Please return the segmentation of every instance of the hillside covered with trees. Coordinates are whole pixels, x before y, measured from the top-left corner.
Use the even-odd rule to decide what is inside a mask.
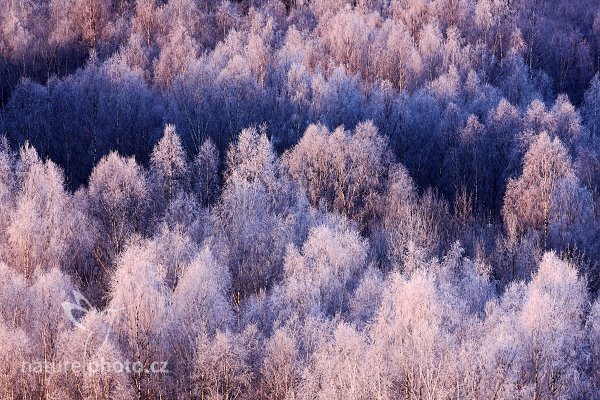
[[[593,0],[0,0],[0,399],[600,399],[600,4]]]

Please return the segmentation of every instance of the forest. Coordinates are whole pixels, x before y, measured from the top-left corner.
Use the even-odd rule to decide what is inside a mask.
[[[0,0],[0,399],[273,399],[277,400],[600,399],[600,2],[591,0]]]

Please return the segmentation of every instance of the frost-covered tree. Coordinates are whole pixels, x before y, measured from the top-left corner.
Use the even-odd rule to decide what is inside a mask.
[[[291,234],[293,226],[288,207],[290,186],[279,171],[279,163],[271,144],[264,132],[260,133],[254,128],[242,131],[237,142],[231,145],[227,155],[226,179],[220,201],[215,210],[217,221],[218,236],[225,245],[225,258],[230,267],[233,281],[233,292],[238,301],[247,294],[269,287],[281,274],[281,266],[287,241]]]
[[[218,331],[212,338],[204,334],[200,335],[197,340],[197,346],[194,377],[193,396],[198,397],[241,398],[250,395],[255,377],[255,372],[252,367],[253,360],[259,352],[258,332],[255,327],[250,326],[238,334],[228,331]]]
[[[151,373],[150,368],[153,362],[165,362],[164,342],[160,339],[164,330],[164,326],[169,298],[169,290],[166,284],[165,269],[157,260],[155,249],[140,242],[134,242],[119,256],[116,269],[111,277],[108,307],[111,312],[109,322],[113,328],[116,339],[125,357],[133,363],[140,363],[143,367],[131,372],[129,376],[134,383],[134,389],[137,397],[146,396],[152,397],[166,392],[164,381],[165,373]]]
[[[16,158],[10,148],[7,138],[3,136],[0,140],[0,222],[0,236],[0,246],[4,247],[7,243],[6,230],[10,220],[10,215],[14,210],[16,198],[15,197],[17,190],[17,181],[15,171]]]
[[[273,399],[285,399],[291,396],[300,378],[300,369],[298,364],[299,350],[296,340],[290,332],[283,329],[277,329],[272,334],[270,338],[265,344],[263,363],[260,370],[262,377],[261,385],[264,389],[264,395]]]
[[[229,329],[233,320],[233,315],[229,295],[229,271],[217,262],[211,252],[210,248],[204,247],[184,269],[173,293],[172,300],[169,311],[169,322],[166,329],[168,333],[168,351],[171,355],[169,362],[170,369],[177,377],[176,389],[178,393],[193,393],[194,365],[197,356],[196,351],[197,340],[205,335],[212,337],[217,330]]]
[[[592,305],[587,323],[587,334],[590,341],[591,348],[592,370],[593,372],[591,377],[593,388],[597,390],[600,386],[600,376],[598,372],[598,365],[600,353],[600,302],[597,298]]]
[[[546,253],[537,272],[528,286],[519,321],[523,332],[524,370],[524,392],[535,398],[555,396],[577,397],[585,388],[580,384],[581,376],[580,370],[585,356],[582,346],[584,315],[586,311],[587,296],[585,279],[580,277],[575,267],[559,259],[554,253]]]
[[[350,227],[343,221],[333,221],[329,223],[314,227],[310,232],[308,237],[300,249],[293,246],[288,247],[285,259],[283,283],[276,290],[277,301],[280,308],[281,318],[288,318],[294,315],[303,317],[308,316],[330,315],[347,312],[350,306],[349,292],[357,285],[359,278],[366,268],[367,258],[367,245],[355,230]]]
[[[523,172],[520,178],[516,180],[512,179],[508,182],[506,194],[504,201],[503,212],[505,222],[514,215],[519,232],[523,232],[530,228],[541,233],[546,247],[549,232],[553,193],[560,179],[575,179],[571,161],[566,149],[558,138],[552,139],[544,132],[537,136],[525,155],[523,166]]]
[[[597,137],[600,133],[600,106],[598,105],[600,102],[600,81],[597,74],[591,81],[588,89],[585,94],[583,107],[582,108],[582,116],[585,124],[589,130],[592,137]]]
[[[47,270],[54,267],[65,267],[69,262],[69,251],[78,233],[75,229],[76,225],[74,220],[77,216],[73,210],[71,195],[65,191],[63,174],[59,167],[51,161],[41,161],[35,149],[28,145],[21,149],[19,161],[16,172],[19,179],[19,190],[14,209],[10,216],[6,232],[8,239],[10,260],[5,260],[29,277],[37,270]]]
[[[37,390],[34,383],[35,376],[26,369],[24,371],[22,366],[32,360],[32,350],[31,341],[24,330],[17,328],[9,328],[4,322],[0,322],[0,361],[4,364],[0,376],[0,392],[4,398],[10,398],[25,397],[29,395],[42,395],[43,392]]]
[[[379,134],[376,127],[370,122],[358,124],[354,132],[347,132],[341,126],[332,132],[322,125],[312,125],[308,127],[302,139],[287,156],[286,166],[291,177],[303,187],[309,199],[314,206],[318,206],[321,202],[335,210],[345,214],[359,223],[362,229],[366,229],[370,220],[379,213],[379,204],[385,178],[391,159],[386,138]]]
[[[169,87],[175,78],[186,71],[195,59],[197,46],[194,40],[183,26],[180,25],[175,27],[170,33],[166,41],[165,45],[161,50],[160,56],[156,61],[154,67],[154,73],[155,81],[159,87],[164,88]]]
[[[107,39],[110,29],[108,29],[111,17],[111,6],[110,2],[103,0],[97,0],[86,2],[75,0],[52,0],[49,5],[51,20],[53,29],[51,33],[51,41],[55,43],[59,46],[71,46],[80,43],[84,44],[92,48],[96,48],[102,41]]]
[[[167,204],[178,194],[189,187],[190,170],[187,154],[177,133],[174,125],[166,125],[163,136],[154,148],[150,158],[150,178],[155,186],[157,191],[156,196]]]
[[[215,201],[219,193],[220,175],[219,177],[220,166],[220,162],[218,150],[211,139],[207,138],[200,147],[197,154],[194,159],[192,169],[192,187],[202,205],[207,206],[212,205]]]
[[[405,168],[401,165],[396,165],[391,169],[382,206],[383,214],[383,233],[388,259],[393,266],[398,266],[408,261],[410,249],[414,247],[431,254],[441,243],[448,228],[449,219],[448,206],[431,192],[427,192],[422,197],[418,194],[413,181]]]
[[[377,394],[371,391],[378,384],[370,381],[370,370],[365,368],[366,348],[366,337],[349,324],[340,322],[332,332],[326,332],[327,336],[313,355],[303,380],[299,397],[304,398],[366,398]]]
[[[145,173],[133,158],[124,158],[115,153],[111,153],[100,161],[91,174],[87,191],[88,199],[88,214],[93,217],[96,241],[94,248],[94,257],[99,265],[104,270],[110,270],[118,255],[123,250],[127,240],[133,233],[141,233],[148,229],[147,222],[147,215],[149,207],[149,190]]]
[[[78,397],[86,399],[120,397],[118,398],[133,397],[134,393],[133,387],[125,369],[126,360],[115,341],[116,339],[107,320],[107,315],[92,309],[86,311],[78,326],[63,333],[58,341],[57,362],[73,366],[75,362],[78,368],[72,367],[67,374],[58,372],[53,374],[49,377],[51,384],[50,396],[67,397]]]
[[[442,324],[442,319],[444,314],[441,296],[431,275],[421,272],[408,280],[395,272],[388,278],[389,286],[385,292],[381,307],[376,318],[372,333],[380,362],[384,364],[379,379],[383,394],[387,397],[399,392],[409,397],[422,393],[434,397],[439,395],[440,386],[435,384],[445,372],[446,365],[444,361],[443,351],[447,349],[448,344],[445,330]]]

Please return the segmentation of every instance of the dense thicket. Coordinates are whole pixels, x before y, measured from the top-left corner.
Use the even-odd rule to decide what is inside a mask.
[[[2,106],[1,128],[16,146],[28,140],[44,158],[49,157],[65,169],[67,182],[73,190],[86,181],[94,165],[113,149],[147,164],[150,151],[161,135],[164,123],[175,123],[188,154],[194,154],[208,136],[222,152],[243,128],[264,123],[276,150],[281,151],[296,143],[310,124],[320,122],[332,130],[341,124],[352,130],[359,121],[372,120],[420,186],[436,186],[450,197],[465,183],[473,193],[477,185],[487,187],[478,199],[478,206],[499,210],[505,178],[520,165],[508,152],[519,128],[509,126],[515,117],[502,98],[514,106],[518,115],[542,113],[541,104],[531,103],[538,98],[553,113],[546,121],[522,127],[554,131],[573,151],[597,129],[597,83],[590,81],[600,66],[600,15],[595,1],[525,0],[448,0],[274,1],[258,0],[235,2],[204,0],[180,0],[161,3],[154,0],[2,0],[0,15],[0,79]],[[477,154],[478,145],[497,147],[494,163]],[[588,132],[576,131],[573,105],[580,107]],[[485,164],[478,183],[464,175]],[[453,165],[459,158],[471,159],[463,172]]]
[[[593,1],[527,0],[292,1],[122,0],[0,0],[0,398],[41,398],[414,399],[469,398],[600,399],[600,136],[600,6]],[[143,365],[142,371],[89,370],[63,372],[47,366],[125,360]],[[166,362],[168,373],[148,370],[153,362]],[[47,364],[40,372],[30,365],[40,361]]]

